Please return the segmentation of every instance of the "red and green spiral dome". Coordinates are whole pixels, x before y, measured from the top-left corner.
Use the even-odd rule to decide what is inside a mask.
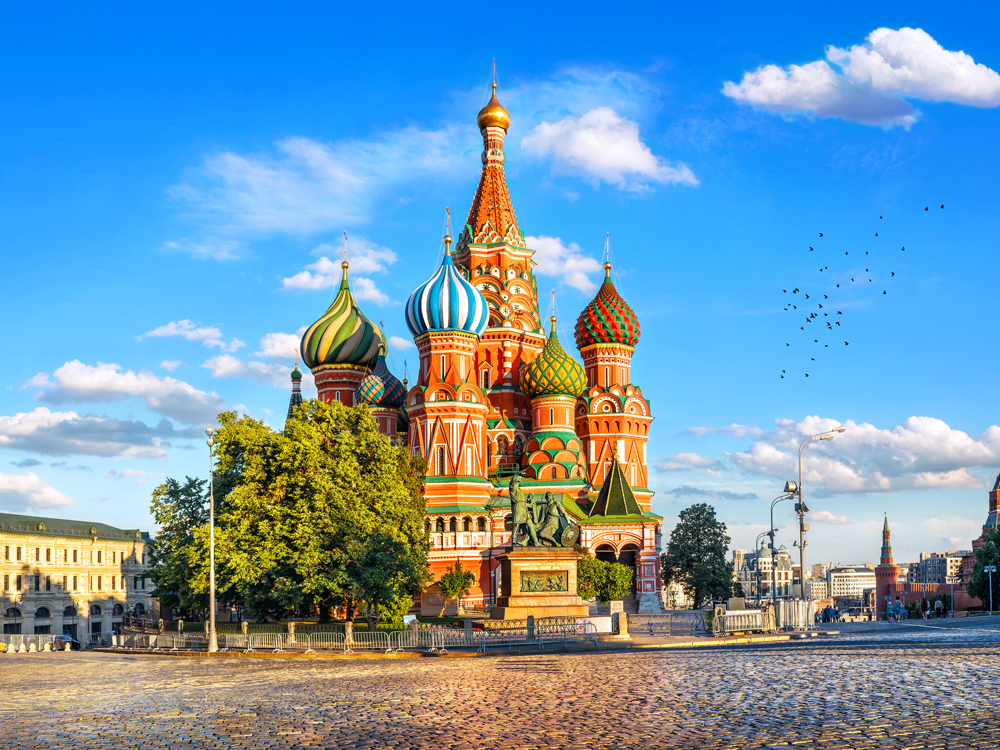
[[[640,329],[638,319],[629,305],[617,292],[610,278],[610,263],[605,263],[606,274],[604,282],[595,297],[580,314],[575,329],[575,336],[578,348],[582,349],[595,344],[616,344],[634,347],[640,337]]]

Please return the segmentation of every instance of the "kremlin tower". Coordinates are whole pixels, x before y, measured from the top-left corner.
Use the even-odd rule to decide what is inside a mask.
[[[892,593],[896,591],[896,585],[899,572],[898,567],[894,565],[890,540],[890,532],[886,513],[882,534],[882,545],[880,555],[880,564],[875,568],[876,582],[875,600],[876,620],[885,615],[887,608],[887,597],[891,598]]]

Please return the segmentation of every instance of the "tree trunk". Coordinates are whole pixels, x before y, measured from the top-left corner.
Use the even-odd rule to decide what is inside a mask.
[[[445,598],[443,601],[443,603],[440,611],[438,617],[441,618],[444,616],[445,610],[450,600],[451,599]]]

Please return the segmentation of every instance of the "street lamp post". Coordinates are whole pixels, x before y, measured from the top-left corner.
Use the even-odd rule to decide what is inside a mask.
[[[783,494],[774,499],[771,504],[770,511],[770,532],[768,532],[771,544],[772,569],[771,574],[772,579],[771,594],[773,608],[776,608],[776,552],[774,544],[774,534],[776,530],[774,527],[773,516],[774,506],[780,501],[791,499],[795,494]]]
[[[215,571],[214,546],[214,461],[213,448],[214,442],[212,438],[213,430],[209,428],[205,431],[208,437],[207,444],[210,456],[210,520],[210,560],[209,583],[210,592],[209,633],[208,652],[218,652],[216,625]]]
[[[802,496],[802,455],[804,448],[813,443],[824,440],[832,440],[836,433],[843,433],[846,429],[843,425],[829,431],[815,434],[803,439],[798,449],[798,482],[786,482],[785,491],[796,495],[798,499],[795,509],[799,519],[799,539],[798,544],[800,556],[800,590],[801,598],[805,600],[805,581],[806,577],[804,561],[804,549],[807,543],[804,537],[806,527],[803,516],[808,512],[808,508],[804,503]]]
[[[984,568],[984,572],[987,572],[989,576],[990,600],[990,614],[992,617],[993,611],[992,584],[992,573],[997,571],[996,565],[985,565]],[[954,599],[952,604],[952,608],[954,612]]]
[[[763,537],[768,535],[769,532],[763,532],[758,534],[755,543],[755,570],[757,582],[756,598],[758,606],[759,606],[763,598],[762,589],[762,574],[760,562],[760,548],[759,546]]]

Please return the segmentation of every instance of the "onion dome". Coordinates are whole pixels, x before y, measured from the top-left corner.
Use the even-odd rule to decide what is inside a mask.
[[[297,360],[295,366],[291,374],[291,380],[296,381],[301,381],[303,376],[301,372],[297,366]]]
[[[466,280],[455,266],[450,252],[451,236],[447,234],[444,239],[446,247],[441,265],[432,277],[413,292],[406,305],[406,323],[414,337],[429,331],[460,331],[480,336],[485,330],[489,321],[489,312],[486,300],[482,293]]]
[[[480,130],[490,127],[499,127],[505,130],[509,129],[510,121],[510,117],[509,113],[499,102],[496,95],[496,81],[492,85],[492,95],[490,101],[480,111],[477,118],[477,123]]]
[[[374,368],[360,382],[356,390],[356,399],[358,403],[364,403],[371,407],[390,409],[399,409],[405,401],[405,392],[403,384],[392,374],[386,363],[384,349],[380,346],[380,351]]]
[[[586,378],[584,368],[564,350],[559,341],[555,327],[556,319],[554,315],[551,320],[551,330],[548,341],[539,356],[526,367],[521,377],[521,390],[531,399],[548,396],[563,395],[575,398],[582,394],[586,387]]]
[[[374,365],[382,342],[381,332],[359,309],[350,291],[347,274],[348,264],[345,260],[342,264],[343,276],[339,292],[324,315],[307,329],[301,341],[301,351],[304,364],[312,370],[325,366],[349,365],[366,368]]]
[[[616,344],[634,347],[641,335],[637,317],[629,305],[617,292],[610,278],[611,263],[605,263],[606,277],[596,296],[580,314],[575,329],[575,338],[579,349],[595,344]]]

